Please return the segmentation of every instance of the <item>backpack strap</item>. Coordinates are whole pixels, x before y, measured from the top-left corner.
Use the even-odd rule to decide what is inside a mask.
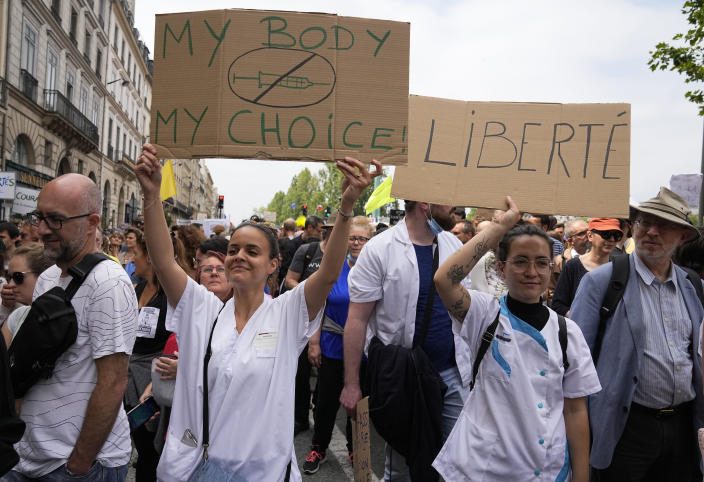
[[[97,253],[90,253],[84,256],[79,263],[69,268],[68,272],[73,278],[65,291],[68,300],[72,299],[75,294],[87,277],[97,264],[109,259],[104,253],[95,252]]]
[[[478,373],[481,362],[493,340],[499,322],[499,318],[501,309],[499,309],[494,320],[487,328],[483,334],[479,348],[473,364],[472,373],[472,380],[470,383],[470,391],[472,390],[475,384],[476,377]]]
[[[622,255],[620,256],[614,256],[612,260],[612,272],[608,287],[602,302],[599,313],[600,316],[594,348],[592,351],[592,357],[595,365],[597,364],[600,353],[606,326],[606,322],[613,314],[618,304],[623,297],[628,280],[630,269],[630,265],[629,256]]]
[[[568,338],[567,333],[566,320],[564,316],[558,314],[558,335],[562,353],[562,357],[564,372],[568,372],[567,371],[570,365],[569,364],[567,356],[567,350]]]
[[[699,275],[695,270],[686,267],[680,266],[681,268],[685,270],[687,274],[687,278],[692,284],[694,288],[698,298],[704,308],[704,290],[702,284],[702,280]]]

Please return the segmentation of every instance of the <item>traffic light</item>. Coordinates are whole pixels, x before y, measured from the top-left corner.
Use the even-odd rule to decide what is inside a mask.
[[[219,195],[218,198],[218,206],[217,204],[218,209],[223,209],[224,207],[224,195]]]
[[[301,212],[303,216],[307,216],[307,204],[303,204],[301,210]]]
[[[331,214],[331,210],[330,206],[327,206],[324,212],[325,218],[329,218]]]

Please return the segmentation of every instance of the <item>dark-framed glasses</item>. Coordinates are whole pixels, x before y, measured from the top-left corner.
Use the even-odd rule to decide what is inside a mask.
[[[50,229],[55,230],[61,230],[64,222],[89,216],[94,213],[87,213],[68,217],[50,214],[46,216],[37,211],[35,211],[28,214],[27,218],[30,224],[37,227],[43,220]]]
[[[32,271],[25,271],[21,272],[16,272],[8,273],[8,278],[12,280],[15,284],[16,285],[21,285],[24,283],[25,279],[25,275],[31,273],[35,273]]]
[[[349,236],[348,240],[349,240],[350,243],[354,243],[356,242],[362,244],[368,242],[370,238],[362,236]]]

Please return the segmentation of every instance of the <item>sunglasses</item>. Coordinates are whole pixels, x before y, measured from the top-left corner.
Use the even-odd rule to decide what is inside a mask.
[[[21,285],[24,283],[25,279],[25,274],[31,273],[35,273],[32,271],[25,271],[23,272],[17,272],[9,273],[8,276],[15,284],[16,285]]]
[[[621,231],[615,230],[602,231],[594,229],[592,229],[592,232],[597,234],[601,237],[606,240],[612,240],[616,242],[620,241],[623,237],[623,233]]]

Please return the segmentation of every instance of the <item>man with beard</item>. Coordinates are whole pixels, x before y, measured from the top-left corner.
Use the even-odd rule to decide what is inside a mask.
[[[133,288],[125,271],[116,263],[105,261],[96,265],[72,299],[78,326],[77,340],[57,361],[53,375],[31,387],[23,399],[21,417],[27,424],[27,430],[16,448],[21,461],[1,481],[50,480],[124,480],[131,453],[130,431],[122,400],[127,382],[128,360],[135,339],[137,324],[137,302]],[[36,211],[30,214],[30,222],[36,227],[47,254],[57,263],[40,275],[34,290],[34,299],[55,286],[67,287],[72,278],[68,271],[88,254],[99,250],[95,243],[101,203],[99,187],[86,176],[68,173],[48,183],[40,193]]]
[[[420,333],[429,292],[433,285],[433,250],[438,249],[440,264],[462,245],[460,241],[448,231],[454,227],[452,206],[435,205],[423,202],[406,201],[404,219],[396,225],[370,240],[362,251],[349,277],[350,306],[344,333],[344,351],[345,385],[339,401],[353,415],[357,403],[362,397],[359,378],[359,371],[362,354],[372,337],[377,336],[385,345],[399,345],[411,349],[415,334]],[[453,334],[451,320],[439,297],[435,295],[425,340],[421,346],[447,386],[442,412],[443,438],[448,436],[463,407],[471,377],[470,349],[461,338]],[[386,452],[385,480],[410,480],[406,460],[387,445]]]

